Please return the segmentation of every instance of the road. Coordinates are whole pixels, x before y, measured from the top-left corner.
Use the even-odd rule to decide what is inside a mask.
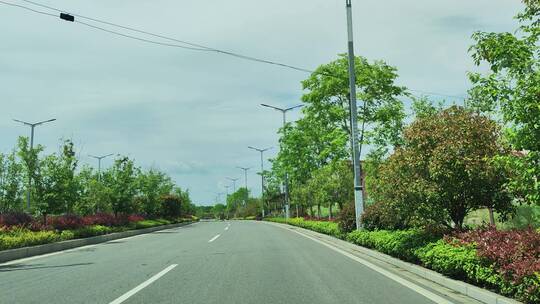
[[[408,303],[412,304],[435,303],[432,299],[339,252],[303,236],[272,224],[246,221],[203,222],[179,228],[157,232],[8,263],[0,265],[0,303],[101,303],[108,304],[131,303],[235,303]]]

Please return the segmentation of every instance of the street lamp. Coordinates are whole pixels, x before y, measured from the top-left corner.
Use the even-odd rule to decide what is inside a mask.
[[[261,107],[262,106],[276,110],[281,112],[283,116],[283,131],[285,136],[286,128],[286,114],[287,112],[292,110],[304,106],[302,105],[297,105],[292,107],[286,108],[281,108],[266,104],[261,104]],[[288,178],[288,174],[289,173],[285,172],[284,193],[285,191],[285,202],[286,216],[287,220],[290,216],[289,205],[289,199]],[[298,204],[296,204],[296,208],[297,218],[298,216]],[[280,148],[281,150],[281,146],[280,144]]]
[[[101,171],[101,160],[103,159],[111,156],[115,154],[107,154],[109,155],[98,156],[90,155],[88,156],[94,158],[98,160],[98,181],[100,181]]]
[[[16,122],[18,122],[31,127],[30,147],[30,151],[34,150],[33,149],[34,135],[34,131],[35,127],[49,122],[55,121],[57,119],[51,119],[35,123],[31,123],[15,119],[12,119]],[[30,210],[31,190],[31,181],[32,183],[31,177],[32,173],[30,173],[28,177],[27,201],[27,207],[28,211]]]
[[[227,177],[227,179],[233,182],[233,195],[236,191],[236,180],[237,182],[238,178],[233,178]]]
[[[257,147],[248,146],[248,148],[256,151],[260,152],[261,168],[261,173],[260,171],[261,177],[261,195],[262,211],[262,215],[263,219],[265,215],[264,206],[264,196],[263,198],[264,192],[264,176],[263,174],[264,170],[263,153],[266,151],[271,149],[273,147],[269,147],[264,149],[255,148]]]
[[[237,166],[237,168],[242,170],[244,171],[245,183],[246,196],[244,202],[244,204],[245,206],[249,197],[249,193],[247,183],[247,171],[252,168],[248,167],[243,167]]]
[[[248,189],[247,182],[247,171],[251,169],[251,167],[243,167],[237,166],[237,168],[243,170],[244,172],[245,182],[245,186],[246,190]]]

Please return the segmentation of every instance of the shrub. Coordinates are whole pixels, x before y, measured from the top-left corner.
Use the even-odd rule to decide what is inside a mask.
[[[388,203],[384,202],[377,202],[366,207],[361,217],[361,220],[363,228],[371,231],[376,230],[399,230],[403,229],[408,228],[403,219],[402,216],[399,216],[395,213],[399,213],[398,210],[392,208]]]
[[[21,212],[9,212],[11,213],[6,213],[0,214],[0,226],[10,227],[13,226],[25,226],[31,224],[33,220],[33,218],[29,215],[25,213]]]
[[[351,232],[347,235],[346,239],[351,242],[364,247],[371,248],[389,255],[412,262],[419,262],[415,251],[419,248],[431,242],[435,241],[439,237],[423,230],[410,229],[412,230],[388,231],[384,230],[374,231],[368,231],[364,230]]]
[[[540,300],[540,276],[538,272],[534,273],[529,276],[523,277],[519,283],[505,278],[497,269],[496,265],[486,259],[479,256],[478,252],[474,245],[470,244],[465,244],[458,240],[451,240],[447,239],[431,243],[417,250],[416,254],[423,265],[438,272],[454,278],[467,281],[481,287],[485,287],[497,291],[503,295],[513,297],[526,303],[538,303]]]
[[[288,220],[284,218],[266,218],[265,220],[273,222],[289,224],[295,226],[301,227],[307,229],[326,234],[341,238],[343,235],[338,228],[338,224],[330,221],[309,221],[302,218],[292,218]]]
[[[175,195],[166,195],[161,198],[162,211],[162,215],[165,217],[170,218],[176,218],[181,216],[182,204],[180,197]]]
[[[30,231],[26,229],[21,228],[12,230],[7,233],[0,234],[0,250],[4,250],[17,248],[38,245],[55,242],[62,240],[60,234],[58,234],[53,231],[40,231],[36,232]]]
[[[82,238],[95,236],[102,235],[110,233],[114,231],[112,228],[106,226],[98,225],[91,225],[93,226],[88,226],[75,230],[71,231],[73,234],[73,238]]]
[[[147,220],[139,221],[135,223],[135,228],[138,229],[142,229],[154,227],[158,226],[171,224],[173,222],[163,219],[156,219],[152,220]]]
[[[80,228],[84,226],[85,224],[82,217],[75,215],[71,214],[67,214],[65,215],[53,217],[49,217],[47,220],[47,224],[51,225],[54,229],[61,230],[71,230]]]
[[[519,283],[524,277],[531,276],[536,273],[540,273],[540,235],[534,229],[530,228],[522,230],[514,230],[504,231],[498,230],[493,227],[489,227],[456,234],[454,237],[462,243],[475,245],[479,256],[495,264],[496,268],[505,278]]]
[[[348,233],[354,231],[356,228],[356,222],[355,218],[356,216],[354,203],[349,203],[344,205],[340,212],[338,216],[338,227],[340,231],[344,233]]]
[[[127,218],[127,219],[129,223],[133,223],[137,222],[142,221],[145,219],[143,216],[139,215],[129,215]]]
[[[97,214],[86,216],[84,217],[84,221],[86,225],[99,225],[111,227],[114,226],[118,226],[122,223],[121,222],[118,218],[111,214],[105,213],[95,213]]]

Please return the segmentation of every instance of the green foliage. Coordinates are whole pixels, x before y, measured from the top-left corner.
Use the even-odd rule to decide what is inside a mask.
[[[155,169],[149,169],[151,170],[140,172],[137,176],[137,180],[139,192],[140,211],[149,216],[157,216],[160,211],[160,197],[172,193],[174,186],[174,184],[169,176]]]
[[[337,237],[342,237],[342,234],[339,229],[337,223],[324,221],[315,221],[305,220],[302,218],[292,218],[288,220],[284,218],[265,218],[265,220],[272,222],[282,223],[300,227],[318,232],[329,235]]]
[[[136,180],[139,169],[135,167],[134,162],[127,157],[121,157],[116,159],[113,166],[103,177],[104,183],[109,187],[111,196],[110,199],[113,211],[116,215],[121,214],[128,214],[133,212],[134,210],[133,200],[137,192]]]
[[[507,180],[507,172],[491,160],[495,157],[507,153],[499,142],[499,129],[495,122],[484,116],[470,112],[460,107],[454,106],[432,117],[417,120],[405,130],[404,145],[398,148],[381,168],[379,183],[374,192],[375,199],[388,205],[390,211],[401,218],[406,226],[413,226],[429,224],[461,228],[465,217],[470,211],[489,206],[504,215],[512,210],[510,199],[503,187]]]
[[[364,247],[371,248],[383,253],[412,262],[417,262],[418,260],[415,251],[419,248],[435,240],[439,237],[429,232],[414,229],[412,230],[407,230],[389,231],[385,230],[373,231],[367,231],[363,230],[350,232],[347,236],[346,239],[351,242]]]
[[[141,229],[150,228],[163,225],[168,225],[173,223],[172,221],[164,219],[155,219],[151,220],[147,220],[139,221],[134,224],[136,229]]]
[[[74,146],[71,141],[67,140],[63,144],[61,153],[48,155],[41,160],[36,174],[37,178],[35,184],[37,199],[35,206],[38,213],[43,215],[65,213],[72,213],[74,205],[79,199],[80,185],[75,172],[78,162],[75,156]]]
[[[22,184],[23,180],[23,165],[17,161],[15,152],[8,154],[0,154],[0,213],[3,213],[11,211],[20,210],[22,206],[23,202],[22,198],[23,188]]]
[[[356,216],[354,203],[346,203],[340,211],[338,218],[338,227],[340,231],[344,233],[348,233],[354,231],[356,228],[356,220],[355,218]]]
[[[469,93],[470,97],[469,104],[476,110],[486,112],[496,112],[506,125],[505,137],[516,151],[525,151],[527,153],[506,155],[504,159],[505,164],[513,169],[512,181],[508,185],[509,189],[523,202],[540,204],[540,128],[538,122],[540,118],[540,110],[538,99],[540,92],[540,66],[539,61],[540,49],[538,45],[540,34],[540,21],[539,6],[537,1],[525,1],[525,11],[516,16],[521,25],[515,34],[509,33],[477,32],[472,36],[476,43],[470,49],[473,59],[477,65],[486,64],[490,67],[490,72],[484,75],[477,73],[470,73],[469,77],[473,85]]]
[[[161,198],[161,212],[164,217],[171,218],[177,218],[181,216],[182,214],[182,205],[183,203],[181,197],[180,197],[176,195],[166,195],[162,197]]]
[[[40,231],[36,232],[24,229],[14,229],[7,232],[0,230],[0,250],[4,250],[17,248],[38,245],[55,242],[63,240],[60,234],[53,231]]]

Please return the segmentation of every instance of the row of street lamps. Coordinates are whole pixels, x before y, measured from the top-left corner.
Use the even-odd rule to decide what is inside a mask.
[[[31,129],[30,143],[30,147],[29,151],[33,151],[34,136],[35,132],[35,127],[51,122],[56,121],[56,117],[52,119],[50,119],[33,123],[28,122],[16,119],[12,119],[16,122],[21,123],[30,127]],[[31,193],[32,175],[28,173],[27,201],[27,210],[30,210]],[[90,155],[88,156],[98,160],[98,181],[101,177],[101,160],[105,158],[114,155],[109,153],[108,155],[98,156]]]
[[[261,148],[252,146],[248,146],[248,148],[260,153],[261,169],[260,173],[261,177],[261,199],[263,201],[264,191],[264,184],[265,182],[263,173],[264,171],[264,153],[273,147]],[[286,113],[294,109],[302,107],[304,105],[297,105],[292,107],[286,108],[282,108],[266,104],[261,104],[261,106],[273,109],[281,112],[283,116],[283,131],[285,135],[287,122],[286,117]],[[286,171],[283,187],[285,198],[285,211],[287,219],[290,217],[289,191],[288,178],[288,174]],[[244,171],[245,187],[247,191],[247,171],[252,168],[248,167],[242,167],[238,166],[237,168]],[[236,182],[238,178],[234,178],[227,177],[227,179],[233,182],[233,193],[236,192]],[[264,204],[265,203],[261,201],[262,207],[261,212],[263,218],[265,215]],[[227,190],[227,197],[230,186],[224,186]],[[298,215],[298,206],[296,206],[296,212]],[[218,196],[219,199],[219,193]]]

